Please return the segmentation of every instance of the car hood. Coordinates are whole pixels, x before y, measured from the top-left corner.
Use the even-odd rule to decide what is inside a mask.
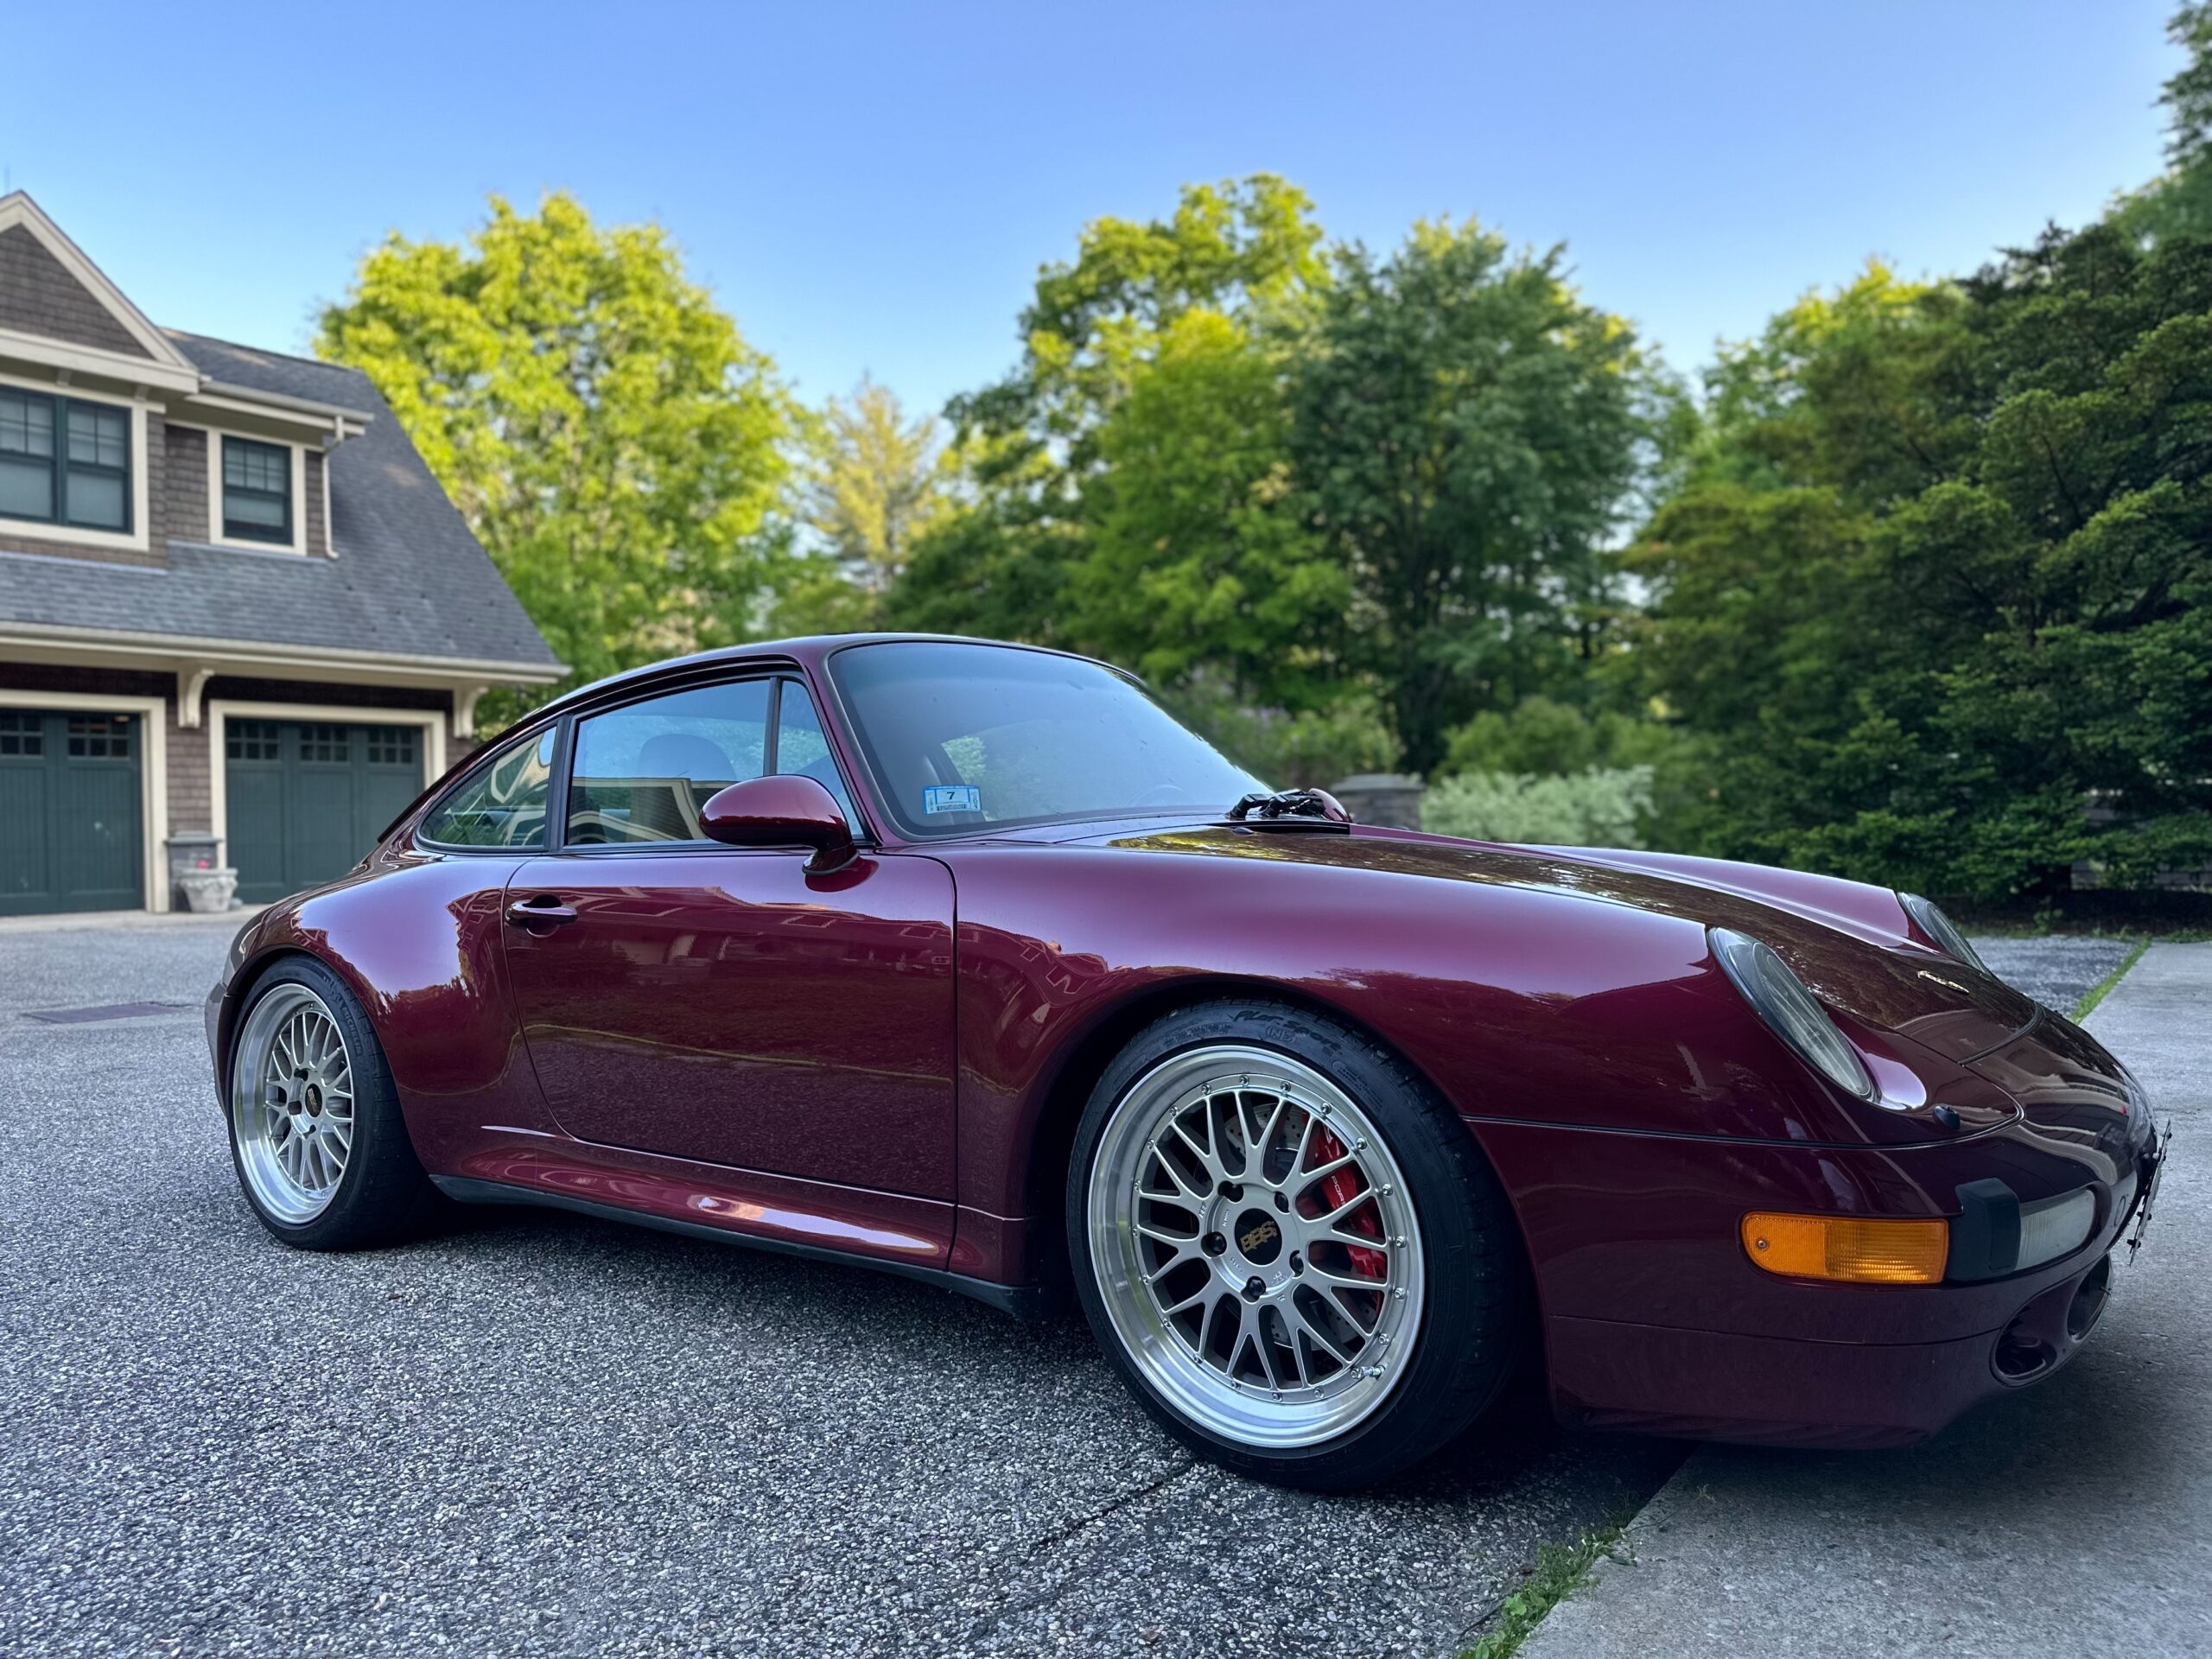
[[[1428,880],[1548,891],[1593,906],[1620,906],[1745,932],[1769,944],[1826,1004],[1854,1020],[1898,1033],[1962,1065],[1999,1047],[2035,1022],[2040,1011],[2034,1001],[1998,980],[1916,943],[1895,893],[1864,884],[1749,865],[1651,853],[1477,842],[1363,826],[1351,831],[1206,825],[1055,836],[1139,854],[1287,862],[1346,872],[1362,879]]]

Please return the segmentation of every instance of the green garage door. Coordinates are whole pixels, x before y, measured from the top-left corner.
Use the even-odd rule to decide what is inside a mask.
[[[142,907],[143,899],[140,721],[133,715],[0,709],[0,915]]]
[[[225,779],[227,848],[230,861],[238,871],[238,896],[248,903],[268,902],[344,874],[371,849],[378,832],[420,791],[424,782],[420,728],[231,718],[226,723]]]

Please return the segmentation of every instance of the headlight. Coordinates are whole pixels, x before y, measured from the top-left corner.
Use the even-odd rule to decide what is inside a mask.
[[[1756,1013],[1808,1065],[1842,1090],[1864,1099],[1875,1099],[1878,1091],[1866,1068],[1818,1001],[1769,946],[1746,935],[1727,928],[1709,929],[1710,945],[1727,976]]]
[[[1920,895],[1899,892],[1897,898],[1910,917],[1937,946],[1961,962],[1986,975],[1991,972],[1958,928],[1935,903]]]

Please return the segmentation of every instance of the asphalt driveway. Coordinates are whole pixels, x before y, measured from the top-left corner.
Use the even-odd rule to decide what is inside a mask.
[[[1664,1442],[1563,1436],[1525,1409],[1394,1488],[1352,1498],[1290,1496],[1193,1464],[1124,1397],[1077,1321],[1027,1328],[926,1287],[547,1213],[489,1211],[442,1238],[381,1254],[322,1257],[286,1251],[262,1232],[237,1193],[213,1097],[196,1007],[228,942],[229,924],[143,923],[0,931],[0,1651],[10,1654],[421,1654],[1455,1653],[1519,1579],[1539,1540],[1567,1537],[1649,1495],[1681,1458]],[[25,1012],[132,1001],[183,1004],[133,1018],[49,1026]]]
[[[232,925],[177,920],[0,930],[0,1654],[1455,1654],[1480,1630],[1535,1551],[1641,1504],[1681,1460],[1669,1443],[1560,1434],[1529,1401],[1416,1476],[1375,1494],[1329,1498],[1284,1494],[1192,1463],[1122,1395],[1077,1320],[1029,1327],[914,1284],[543,1212],[472,1211],[448,1235],[399,1250],[341,1257],[291,1253],[267,1238],[235,1192],[197,1015]],[[2119,961],[2111,947],[2069,941],[2033,960],[2063,1007]],[[48,1025],[29,1013],[130,1002],[178,1004],[121,1019]]]

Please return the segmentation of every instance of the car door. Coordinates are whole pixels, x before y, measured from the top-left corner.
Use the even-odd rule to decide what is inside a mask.
[[[944,1199],[953,1198],[953,889],[949,870],[931,857],[869,850],[833,875],[809,874],[807,849],[730,849],[702,837],[698,810],[720,787],[774,770],[815,775],[852,810],[805,683],[786,673],[696,683],[575,718],[558,846],[518,869],[508,885],[507,963],[518,1020],[549,1108],[565,1131],[585,1141],[702,1162]]]

